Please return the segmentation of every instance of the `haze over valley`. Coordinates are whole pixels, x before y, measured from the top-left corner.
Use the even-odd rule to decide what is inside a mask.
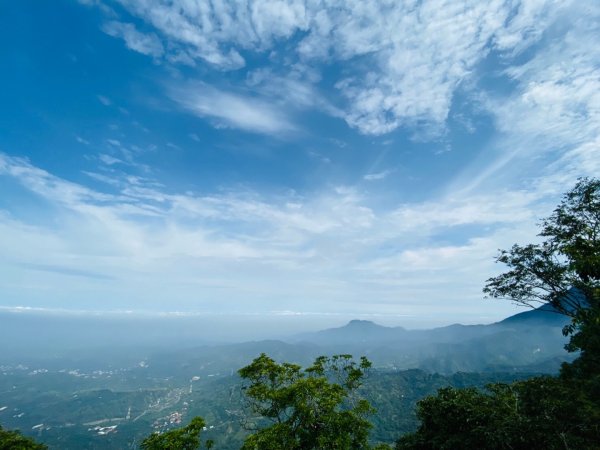
[[[483,386],[487,383],[527,378],[542,373],[556,373],[561,363],[574,359],[563,348],[567,340],[561,333],[569,318],[543,309],[512,316],[500,322],[486,325],[453,325],[436,329],[407,330],[401,327],[385,327],[370,321],[354,320],[341,327],[282,336],[280,340],[258,340],[234,343],[212,343],[202,335],[202,322],[195,318],[175,318],[170,325],[163,320],[115,319],[47,317],[32,318],[22,314],[12,315],[0,332],[2,360],[0,364],[0,418],[5,427],[20,429],[55,448],[135,448],[150,431],[164,431],[182,425],[196,414],[207,418],[206,436],[217,438],[220,448],[239,448],[246,433],[240,424],[244,416],[242,386],[236,371],[264,352],[279,360],[308,365],[319,355],[347,353],[367,356],[374,364],[363,388],[379,411],[373,436],[381,442],[393,442],[399,433],[413,430],[417,422],[413,410],[417,400],[443,386]],[[22,330],[36,330],[41,319],[46,325],[43,338],[28,339]],[[82,339],[77,342],[71,342],[74,333]],[[403,413],[401,426],[394,418]]]

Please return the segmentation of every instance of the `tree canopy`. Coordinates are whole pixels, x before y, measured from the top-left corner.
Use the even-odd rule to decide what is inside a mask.
[[[354,397],[365,372],[372,364],[364,357],[357,364],[350,355],[323,356],[316,359],[312,366],[304,369],[297,365],[286,363],[279,364],[265,354],[262,354],[249,365],[239,370],[239,374],[249,383],[244,387],[249,409],[255,416],[256,421],[248,424],[254,432],[246,438],[243,449],[252,450],[287,449],[291,450],[328,449],[367,449],[370,424],[366,417],[374,411],[368,401]],[[271,425],[258,427],[265,419]]]
[[[436,395],[427,397],[418,403],[417,415],[421,423],[417,431],[399,438],[396,450],[421,450],[471,448],[495,450],[534,449],[546,450],[573,449],[597,449],[599,433],[598,422],[598,406],[575,385],[566,383],[559,377],[544,376],[508,384],[492,384],[484,391],[473,388],[442,388]]]
[[[205,423],[201,417],[194,417],[188,425],[181,428],[168,431],[164,433],[154,433],[145,438],[141,444],[141,450],[195,450],[201,448],[201,442],[200,435]],[[207,449],[212,448],[213,442],[209,440],[204,444]]]
[[[544,239],[542,243],[523,246],[515,245],[509,250],[502,250],[496,261],[507,264],[509,271],[488,280],[484,292],[495,298],[508,298],[518,303],[531,306],[540,302],[551,304],[557,312],[571,316],[573,322],[564,329],[564,333],[571,336],[567,349],[572,352],[579,351],[580,356],[573,365],[563,367],[563,375],[600,374],[600,180],[583,178],[564,197],[552,215],[542,221],[540,235]]]
[[[573,321],[562,331],[571,338],[566,347],[568,351],[579,351],[579,355],[571,364],[563,363],[559,377],[538,377],[516,383],[489,385],[487,391],[445,388],[419,402],[416,412],[422,423],[416,432],[402,437],[397,443],[397,449],[408,450],[467,448],[510,449],[597,449],[600,441],[600,181],[595,179],[580,179],[574,188],[566,194],[552,215],[542,221],[540,235],[544,239],[540,244],[515,245],[509,250],[502,250],[496,260],[508,266],[508,271],[487,281],[484,292],[492,297],[509,299],[517,303],[533,307],[541,303],[549,303],[555,311],[570,316]]]
[[[11,430],[5,430],[0,425],[0,450],[47,450],[47,446],[36,442],[31,438],[23,436],[20,432]]]
[[[561,202],[550,216],[542,221],[539,236],[543,238],[542,243],[522,246],[516,244],[509,250],[501,250],[497,261],[508,266],[509,270],[487,281],[484,292],[492,297],[509,299],[520,304],[531,306],[541,303],[550,303],[561,313],[577,318],[577,314],[598,301],[600,285],[600,180],[583,178],[579,180],[575,187],[564,196]]]

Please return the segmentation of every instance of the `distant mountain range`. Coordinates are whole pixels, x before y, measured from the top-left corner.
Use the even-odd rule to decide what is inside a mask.
[[[465,325],[457,324],[426,330],[409,330],[402,327],[388,327],[364,320],[353,320],[341,327],[297,335],[277,340],[257,341],[229,344],[211,344],[199,345],[198,332],[202,332],[203,324],[190,318],[180,321],[173,319],[167,323],[128,320],[116,321],[34,316],[14,314],[0,321],[0,343],[0,364],[11,361],[26,362],[34,357],[47,359],[45,367],[52,367],[52,363],[63,364],[67,357],[78,367],[101,368],[107,365],[113,366],[136,365],[143,359],[157,371],[166,375],[174,368],[182,377],[232,372],[247,364],[260,353],[265,352],[278,360],[309,364],[318,356],[342,353],[368,357],[376,367],[390,370],[418,369],[445,374],[457,372],[488,372],[497,371],[520,372],[556,372],[562,362],[574,358],[563,349],[568,339],[562,335],[562,327],[569,323],[569,318],[556,312],[548,305],[514,315],[496,323],[485,325]]]
[[[557,370],[561,362],[571,358],[563,348],[567,340],[562,334],[562,329],[571,319],[558,313],[550,306],[545,305],[539,308],[517,314],[499,322],[487,325],[464,325],[458,324],[426,330],[407,330],[401,327],[387,327],[363,320],[353,320],[345,326],[297,336],[293,341],[297,343],[308,343],[317,345],[328,353],[341,351],[368,356],[377,366],[402,369],[415,368],[444,373],[460,371],[496,371],[500,370],[519,371],[539,370],[552,372]]]
[[[363,392],[379,412],[374,419],[373,439],[390,442],[401,433],[414,430],[418,423],[413,409],[418,400],[444,386],[482,386],[494,382],[509,382],[542,373],[556,373],[562,362],[574,358],[563,349],[567,339],[560,331],[570,320],[546,305],[487,325],[454,325],[426,330],[410,330],[400,327],[388,327],[364,320],[353,320],[341,327],[293,336],[287,339],[199,345],[194,330],[202,327],[202,322],[191,319],[170,322],[160,335],[152,327],[157,322],[128,320],[114,321],[14,314],[0,319],[0,392],[3,426],[20,429],[56,448],[129,448],[133,437],[138,440],[177,413],[200,414],[213,424],[205,436],[216,439],[218,448],[228,449],[239,448],[243,435],[238,414],[243,404],[237,371],[263,352],[277,360],[309,365],[318,355],[345,354],[369,357],[375,369],[366,377]],[[101,435],[91,426],[118,426],[118,433]],[[87,333],[88,341],[75,342],[82,347],[65,347],[64,342]],[[170,339],[163,339],[165,331],[170,332]]]
[[[169,351],[150,359],[148,363],[164,367],[166,371],[175,366],[182,368],[188,376],[201,370],[216,373],[238,369],[263,352],[278,360],[283,360],[307,365],[318,355],[342,353],[368,357],[377,368],[394,370],[417,369],[447,374],[457,372],[556,372],[562,362],[570,360],[575,356],[567,353],[563,348],[568,339],[562,335],[562,327],[570,322],[568,317],[558,314],[548,307],[544,307],[520,313],[493,324],[483,325],[464,325],[458,324],[426,330],[410,330],[400,327],[388,327],[364,320],[353,320],[344,326],[295,336],[284,340],[255,341],[238,344],[202,346],[193,349]]]
[[[402,327],[385,327],[368,320],[353,320],[341,327],[328,329],[312,333],[305,333],[297,336],[292,341],[299,342],[303,341],[312,342],[320,345],[357,344],[363,343],[368,344],[391,342],[407,343],[424,342],[450,343],[459,342],[490,335],[509,330],[518,332],[529,331],[539,328],[561,328],[569,323],[570,319],[566,316],[558,313],[551,305],[543,305],[541,307],[516,314],[496,323],[485,325],[465,325],[457,324],[426,330],[408,330]]]

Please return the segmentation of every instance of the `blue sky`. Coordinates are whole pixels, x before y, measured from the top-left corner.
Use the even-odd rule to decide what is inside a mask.
[[[595,1],[391,1],[310,1],[92,0],[43,2],[24,0],[0,4],[0,307],[5,310],[88,311],[317,317],[371,317],[380,322],[419,326],[457,322],[491,322],[516,311],[508,302],[484,300],[481,291],[485,280],[503,269],[493,263],[497,249],[533,240],[538,220],[547,215],[579,176],[600,175],[600,6]]]

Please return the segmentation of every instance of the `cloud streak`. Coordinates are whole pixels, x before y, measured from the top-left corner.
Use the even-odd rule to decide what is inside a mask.
[[[110,281],[115,279],[114,277],[105,275],[104,274],[68,267],[44,264],[27,263],[23,263],[22,266],[26,269],[49,272],[64,275],[88,278],[96,280],[105,280]]]
[[[236,94],[220,90],[204,83],[198,82],[194,83],[188,83],[184,86],[179,85],[169,87],[169,96],[183,108],[200,117],[211,119],[218,127],[237,128],[252,132],[274,135],[288,133],[294,131],[295,127],[285,111],[273,104],[249,95]]]
[[[364,180],[369,181],[375,181],[382,180],[386,178],[394,172],[394,170],[389,169],[380,172],[376,172],[367,174],[363,177]]]
[[[123,39],[128,48],[137,52],[156,58],[160,58],[164,53],[164,48],[159,38],[153,33],[145,34],[137,30],[133,24],[129,23],[124,23],[116,21],[110,21],[103,26],[103,31],[110,36]]]

